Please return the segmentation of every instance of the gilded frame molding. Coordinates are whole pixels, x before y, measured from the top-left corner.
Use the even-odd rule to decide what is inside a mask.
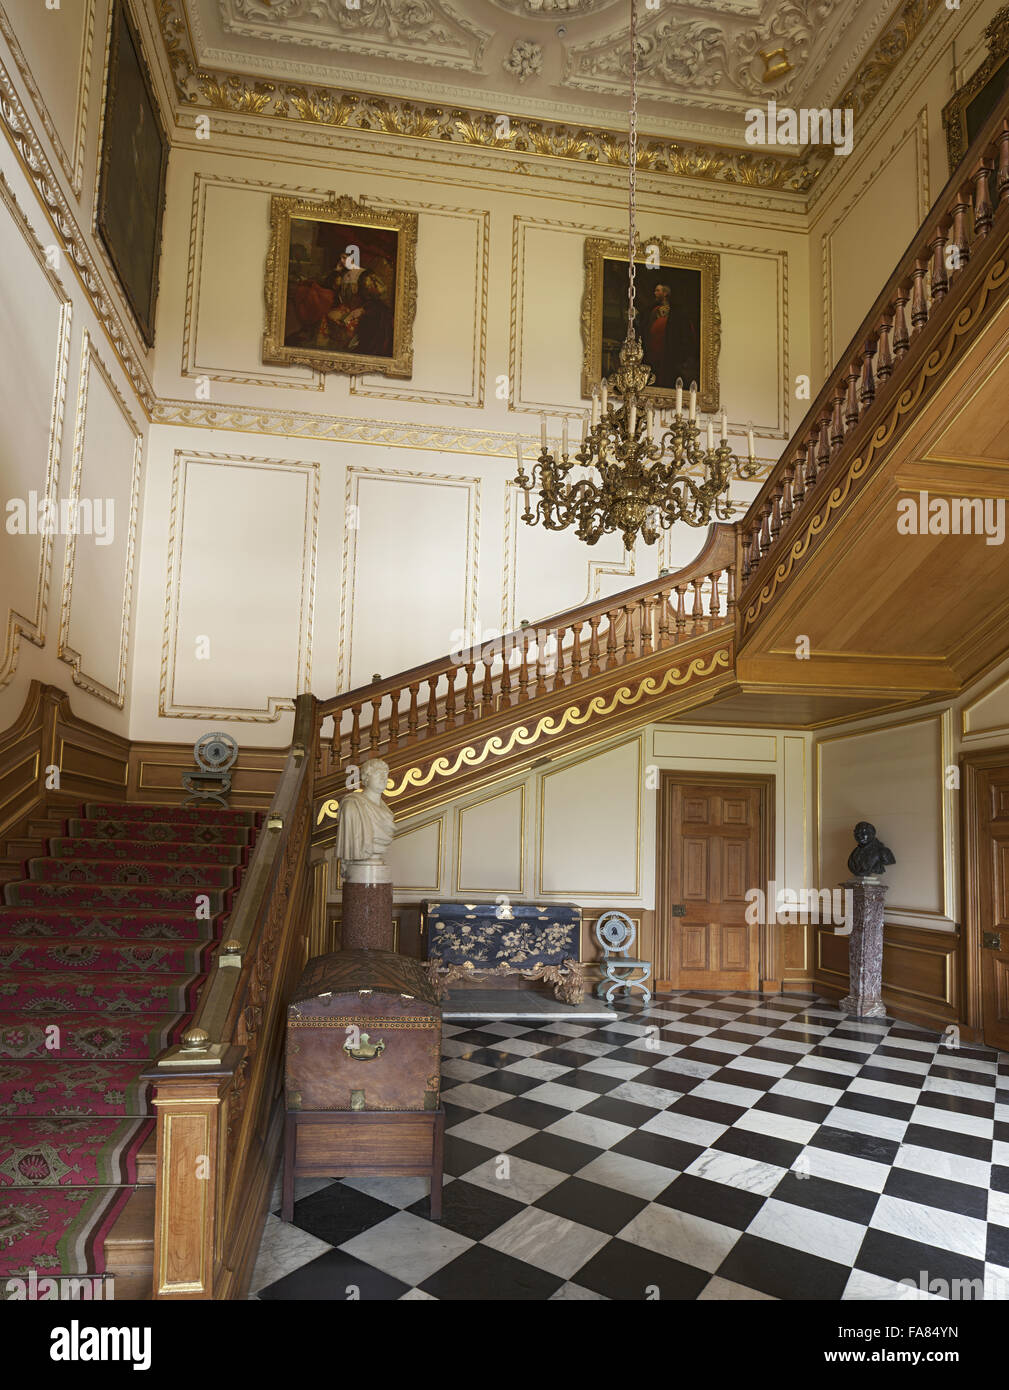
[[[721,345],[721,322],[718,298],[721,259],[715,252],[682,250],[669,237],[640,237],[636,248],[635,262],[644,261],[646,247],[658,247],[658,267],[700,271],[701,322],[700,327],[700,380],[698,384],[698,409],[712,414],[719,409],[718,361]],[[599,381],[597,366],[601,361],[602,347],[603,273],[606,260],[627,261],[627,241],[591,237],[586,239],[584,250],[585,278],[581,318],[583,349],[581,392],[583,398],[589,398]],[[644,394],[663,408],[675,399],[674,389],[653,387]]]
[[[73,683],[119,710],[124,708],[126,694],[130,628],[143,444],[143,434],[130,412],[107,366],[96,351],[89,331],[85,328],[83,333],[69,501],[75,508],[80,496],[92,367],[96,369],[133,437],[132,455],[130,465],[130,496],[119,639],[119,656],[116,688],[112,688],[84,671],[82,654],[70,646],[70,625],[76,557],[77,534],[73,531],[67,536],[62,584],[57,656],[71,666]]]
[[[417,305],[416,252],[418,213],[410,211],[378,208],[346,196],[320,201],[276,195],[270,199],[270,237],[265,276],[266,317],[262,349],[263,364],[299,364],[325,372],[337,372],[355,376],[374,374],[410,379],[413,371],[413,331]],[[291,221],[296,219],[357,225],[394,231],[398,234],[392,358],[365,355],[284,345],[284,321],[286,308]]]
[[[989,55],[942,108],[942,123],[946,138],[950,176],[954,172],[966,153],[970,143],[967,125],[967,110],[992,79],[998,76],[1009,60],[1009,4],[998,11],[984,31]],[[1002,91],[1009,85],[1009,71],[1003,73]]]

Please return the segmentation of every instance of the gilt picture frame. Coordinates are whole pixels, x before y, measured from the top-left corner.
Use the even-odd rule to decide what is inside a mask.
[[[112,13],[105,104],[102,126],[98,195],[95,214],[95,229],[108,256],[146,347],[153,347],[169,144],[159,111],[150,74],[126,1],[115,0]]]
[[[682,249],[664,237],[642,237],[636,251],[636,327],[655,379],[644,394],[663,409],[674,402],[676,378],[681,377],[687,389],[693,379],[698,383],[698,409],[714,414],[720,406],[718,364],[721,342],[721,324],[718,300],[720,259],[716,253]],[[581,321],[583,348],[581,395],[588,399],[603,376],[611,377],[619,365],[619,352],[627,331],[628,241],[587,238],[584,249],[584,286]]]
[[[998,99],[1009,87],[1009,5],[999,10],[984,31],[989,56],[953,95],[943,108],[942,121],[946,136],[949,171],[951,175],[962,161],[970,145],[993,110]]]
[[[326,203],[274,195],[270,209],[270,239],[265,278],[266,320],[262,350],[263,363],[304,365],[325,372],[410,378],[413,371],[413,331],[417,304],[416,251],[418,214],[404,210],[374,208],[348,197],[335,197]]]

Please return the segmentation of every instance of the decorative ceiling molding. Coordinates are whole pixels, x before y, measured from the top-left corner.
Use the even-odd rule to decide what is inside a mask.
[[[476,73],[481,71],[483,53],[493,31],[479,28],[468,18],[456,12],[445,0],[360,0],[353,8],[344,0],[217,0],[222,29],[227,33],[269,42],[336,50],[344,54],[387,59]]]
[[[443,108],[395,97],[282,81],[259,80],[240,73],[198,69],[191,50],[182,0],[159,0],[158,17],[178,100],[184,107],[380,133],[402,138],[452,144],[596,165],[627,167],[628,143],[626,133],[461,108]],[[642,171],[802,194],[808,191],[829,156],[817,147],[803,156],[662,139],[644,139],[639,147],[638,166]]]

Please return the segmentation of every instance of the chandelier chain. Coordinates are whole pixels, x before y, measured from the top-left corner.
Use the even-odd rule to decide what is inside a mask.
[[[630,11],[630,102],[629,125],[629,214],[628,253],[629,262],[627,331],[626,338],[628,344],[634,340],[636,285],[636,180],[638,135],[637,122],[638,113],[637,72],[638,62],[636,0],[631,0]]]

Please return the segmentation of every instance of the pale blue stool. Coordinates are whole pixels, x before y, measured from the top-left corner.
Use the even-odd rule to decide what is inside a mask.
[[[609,1005],[619,989],[629,994],[635,987],[641,990],[644,1004],[650,1003],[651,995],[646,983],[651,973],[652,963],[630,956],[636,937],[636,927],[628,915],[615,910],[608,910],[595,921],[594,932],[598,943],[603,952],[601,964],[603,977],[596,987],[597,995],[604,996]],[[637,978],[630,978],[637,972]]]

